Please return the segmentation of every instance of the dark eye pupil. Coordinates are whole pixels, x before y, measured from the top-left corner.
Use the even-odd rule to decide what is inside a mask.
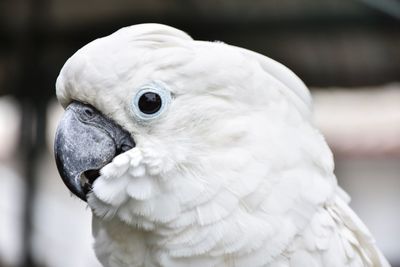
[[[156,93],[150,92],[146,92],[148,93],[144,93],[139,99],[138,106],[140,110],[141,111],[146,114],[153,114],[160,110],[162,103],[160,96]]]

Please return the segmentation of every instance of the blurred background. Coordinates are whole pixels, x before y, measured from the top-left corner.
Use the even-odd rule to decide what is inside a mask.
[[[164,23],[182,29],[197,39],[218,40],[257,51],[285,64],[301,77],[310,88],[314,97],[316,123],[326,137],[335,155],[337,175],[340,183],[352,197],[352,206],[373,233],[384,253],[394,266],[400,266],[400,0],[341,0],[331,1],[309,0],[145,0],[0,0],[0,267],[100,267],[91,249],[90,212],[86,205],[76,198],[72,198],[56,172],[52,151],[54,130],[62,111],[54,96],[55,80],[64,62],[79,48],[93,39],[107,35],[124,26],[147,22]]]

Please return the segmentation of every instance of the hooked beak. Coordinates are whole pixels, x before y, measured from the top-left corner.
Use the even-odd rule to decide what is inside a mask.
[[[71,192],[86,202],[86,195],[91,190],[93,182],[100,175],[99,170],[111,161],[116,156],[136,146],[134,141],[129,133],[114,122],[103,115],[92,106],[78,102],[72,102],[67,108],[58,126],[55,137],[54,150],[56,164],[61,177]]]

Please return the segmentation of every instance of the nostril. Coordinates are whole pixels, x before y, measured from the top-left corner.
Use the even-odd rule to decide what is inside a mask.
[[[92,117],[94,114],[92,110],[88,108],[87,107],[84,111],[87,116]]]

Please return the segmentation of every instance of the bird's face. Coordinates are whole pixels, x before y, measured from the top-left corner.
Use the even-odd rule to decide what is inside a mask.
[[[157,32],[140,32],[132,37],[127,33],[134,30],[134,26],[93,42],[81,49],[66,62],[57,81],[57,95],[66,110],[58,128],[55,141],[55,154],[58,169],[64,182],[73,193],[87,202],[96,215],[106,218],[116,217],[125,222],[143,228],[150,229],[161,223],[180,225],[191,224],[195,221],[206,224],[230,213],[243,199],[256,189],[272,169],[278,169],[299,160],[301,150],[291,136],[296,132],[313,131],[300,123],[305,120],[280,89],[283,85],[271,76],[266,75],[259,65],[234,48],[220,43],[197,43],[181,32],[167,27]]]

